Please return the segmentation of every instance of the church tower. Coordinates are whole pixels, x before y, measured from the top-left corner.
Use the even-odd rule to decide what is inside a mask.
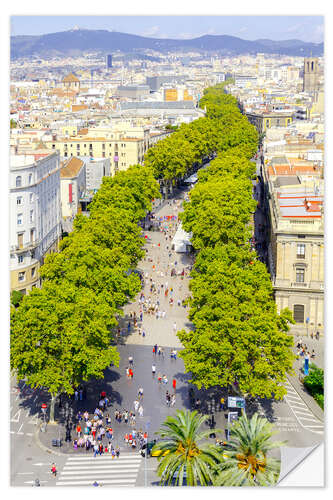
[[[318,58],[310,57],[304,59],[304,66],[303,87],[303,91],[310,91],[308,92],[314,91],[318,89]]]

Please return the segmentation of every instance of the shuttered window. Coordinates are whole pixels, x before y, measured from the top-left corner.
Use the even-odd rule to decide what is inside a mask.
[[[294,314],[293,314],[295,322],[298,323],[304,323],[304,305],[294,305]]]

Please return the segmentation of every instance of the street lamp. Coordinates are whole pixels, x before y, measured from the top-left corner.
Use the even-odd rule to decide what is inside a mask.
[[[41,408],[41,410],[43,414],[43,426],[41,428],[42,432],[46,432],[46,415],[47,405],[44,403],[42,403]]]
[[[73,409],[69,407],[69,403],[67,402],[66,401],[63,414],[66,422],[65,429],[66,427],[66,435],[65,440],[66,442],[70,442],[71,440],[71,430],[73,413]]]

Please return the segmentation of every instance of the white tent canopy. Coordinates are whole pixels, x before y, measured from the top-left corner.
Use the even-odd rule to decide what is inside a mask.
[[[172,248],[174,248],[175,252],[180,253],[185,253],[191,250],[191,241],[192,233],[188,233],[184,231],[181,224],[180,223],[172,241]]]
[[[198,177],[197,174],[194,174],[192,175],[186,179],[185,178],[184,183],[189,184],[193,184],[197,182],[198,181]]]

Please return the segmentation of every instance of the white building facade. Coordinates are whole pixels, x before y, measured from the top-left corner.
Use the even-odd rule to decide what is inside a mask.
[[[47,155],[11,155],[10,160],[10,198],[9,202],[10,218],[10,262],[11,290],[17,290],[25,294],[33,287],[40,285],[39,269],[45,255],[58,249],[58,243],[61,236],[60,174],[60,160],[59,153],[55,152]]]

